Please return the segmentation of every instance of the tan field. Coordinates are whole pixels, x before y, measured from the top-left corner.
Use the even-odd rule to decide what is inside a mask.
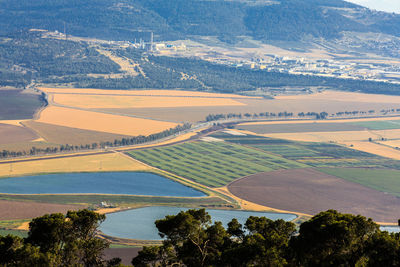
[[[103,132],[87,130],[73,128],[34,121],[28,121],[23,124],[32,129],[46,141],[49,143],[58,144],[82,145],[91,144],[95,142],[111,141],[112,142],[117,139],[120,140],[123,138],[130,138],[130,136],[125,135],[121,135]],[[30,144],[36,146],[37,144],[35,141],[35,144]]]
[[[50,106],[41,112],[40,117],[37,122],[52,124],[62,126],[87,130],[133,136],[143,135],[147,135],[164,131],[165,130],[177,126],[176,123],[165,122],[152,120],[107,114],[94,112],[54,106]]]
[[[377,141],[377,143],[387,146],[395,148],[400,148],[400,141],[399,139],[397,140],[389,140],[381,141]]]
[[[169,90],[114,90],[92,89],[70,88],[52,88],[40,87],[39,89],[44,92],[48,93],[71,94],[79,94],[102,95],[116,95],[149,96],[169,96],[202,97],[227,98],[238,98],[257,99],[261,99],[261,97],[255,97],[245,96],[234,94],[223,94],[217,93],[199,92],[191,91]]]
[[[181,97],[149,96],[132,96],[100,95],[91,95],[69,94],[54,94],[53,101],[58,104],[71,107],[86,108],[158,108],[181,107],[215,106],[244,106],[245,104],[230,98],[219,98],[187,97]]]
[[[400,160],[400,151],[390,147],[378,144],[371,142],[363,141],[365,142],[357,141],[355,142],[343,142],[343,144],[350,146],[354,149],[378,155],[384,157]]]
[[[19,162],[0,164],[0,177],[5,177],[25,175],[49,173],[78,172],[121,171],[143,171],[151,169],[151,168],[136,161],[120,153],[111,153],[109,154],[93,155],[61,158],[51,159],[46,159],[34,161]]]
[[[398,103],[400,107],[400,96],[396,96],[377,94],[370,94],[349,92],[335,91],[322,91],[324,92],[307,95],[280,96],[275,97],[276,99],[287,100],[291,99],[292,100],[306,100],[304,99],[311,100],[309,99],[319,100],[324,101],[322,100],[334,101],[357,102],[380,103]]]

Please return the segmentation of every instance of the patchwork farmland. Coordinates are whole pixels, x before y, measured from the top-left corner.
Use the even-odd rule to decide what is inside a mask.
[[[154,167],[159,168],[210,187],[218,187],[223,186],[238,178],[252,174],[280,169],[286,169],[307,167],[306,165],[268,153],[239,145],[222,142],[210,142],[198,141],[171,146],[142,150],[129,151],[129,155]]]

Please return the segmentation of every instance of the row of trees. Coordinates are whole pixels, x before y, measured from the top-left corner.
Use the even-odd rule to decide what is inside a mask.
[[[242,114],[242,113],[215,114],[209,114],[206,118],[207,122],[211,121],[215,121],[223,119],[243,119],[243,118],[247,119],[254,118],[252,119],[263,118],[290,118],[295,117],[294,113],[292,112],[283,111],[278,113],[271,112],[249,113]],[[343,117],[341,116],[356,116],[371,115],[377,112],[374,110],[369,110],[367,111],[351,111],[337,112],[331,116]],[[319,119],[325,119],[330,115],[324,111],[322,112],[301,112],[297,113],[297,117],[305,118],[304,117]],[[379,111],[381,114],[396,113],[400,112],[400,109],[383,109]]]
[[[243,118],[247,119],[254,118],[252,119],[263,118],[291,118],[295,117],[294,113],[292,112],[283,111],[278,113],[271,112],[249,113],[242,114],[242,113],[215,114],[209,114],[206,118],[207,122],[211,121],[215,121],[223,119],[243,119]],[[307,117],[310,118],[321,119],[325,119],[330,115],[325,111],[323,112],[301,112],[297,113],[297,117],[303,118]],[[363,111],[347,111],[343,112],[338,112],[334,115],[339,116],[347,116],[366,115],[368,113]],[[392,112],[400,112],[400,109],[389,109],[387,110],[381,110],[381,114],[386,114]],[[372,114],[376,112],[373,110],[369,110],[368,114]]]
[[[142,136],[142,135],[129,138],[115,139],[113,142],[109,141],[102,142],[83,145],[71,145],[69,144],[61,145],[58,147],[53,147],[41,148],[33,147],[28,151],[14,151],[4,150],[0,152],[0,158],[5,158],[25,156],[29,155],[52,154],[60,152],[66,152],[84,150],[97,149],[101,148],[125,146],[132,145],[141,144],[158,140],[173,135],[191,128],[191,124],[186,123],[161,132],[153,134],[146,136]]]

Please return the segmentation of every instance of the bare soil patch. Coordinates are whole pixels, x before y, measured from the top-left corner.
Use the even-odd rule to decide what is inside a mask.
[[[0,90],[0,120],[9,120],[24,119],[28,119],[32,118],[36,110],[41,107],[42,103],[39,99],[38,95],[34,94],[23,93],[23,91],[19,90]]]
[[[7,144],[21,142],[26,142],[31,141],[38,138],[38,136],[31,130],[27,128],[20,126],[15,126],[13,125],[0,123],[0,144]]]
[[[49,143],[62,144],[84,145],[89,144],[96,142],[109,141],[114,141],[115,139],[130,138],[126,135],[121,135],[103,132],[95,131],[81,129],[62,126],[45,123],[34,121],[28,121],[23,123],[38,133]]]
[[[304,169],[281,170],[258,174],[249,176],[231,183],[227,188],[236,196],[255,203],[279,209],[304,213],[313,215],[329,209],[334,209],[345,213],[360,214],[367,217],[370,217],[379,222],[397,222],[400,209],[400,198],[380,192],[358,184],[346,181],[337,177],[325,174],[309,168]]]
[[[83,206],[75,205],[52,204],[46,203],[24,202],[9,201],[5,200],[0,200],[0,220],[11,220],[28,219],[37,217],[41,216],[45,214],[54,213],[65,213],[69,210],[76,210],[84,208]]]

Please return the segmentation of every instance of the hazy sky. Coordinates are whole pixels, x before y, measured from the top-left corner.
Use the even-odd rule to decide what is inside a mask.
[[[351,2],[368,7],[369,8],[382,11],[393,12],[400,13],[400,0],[347,0],[345,1]]]

